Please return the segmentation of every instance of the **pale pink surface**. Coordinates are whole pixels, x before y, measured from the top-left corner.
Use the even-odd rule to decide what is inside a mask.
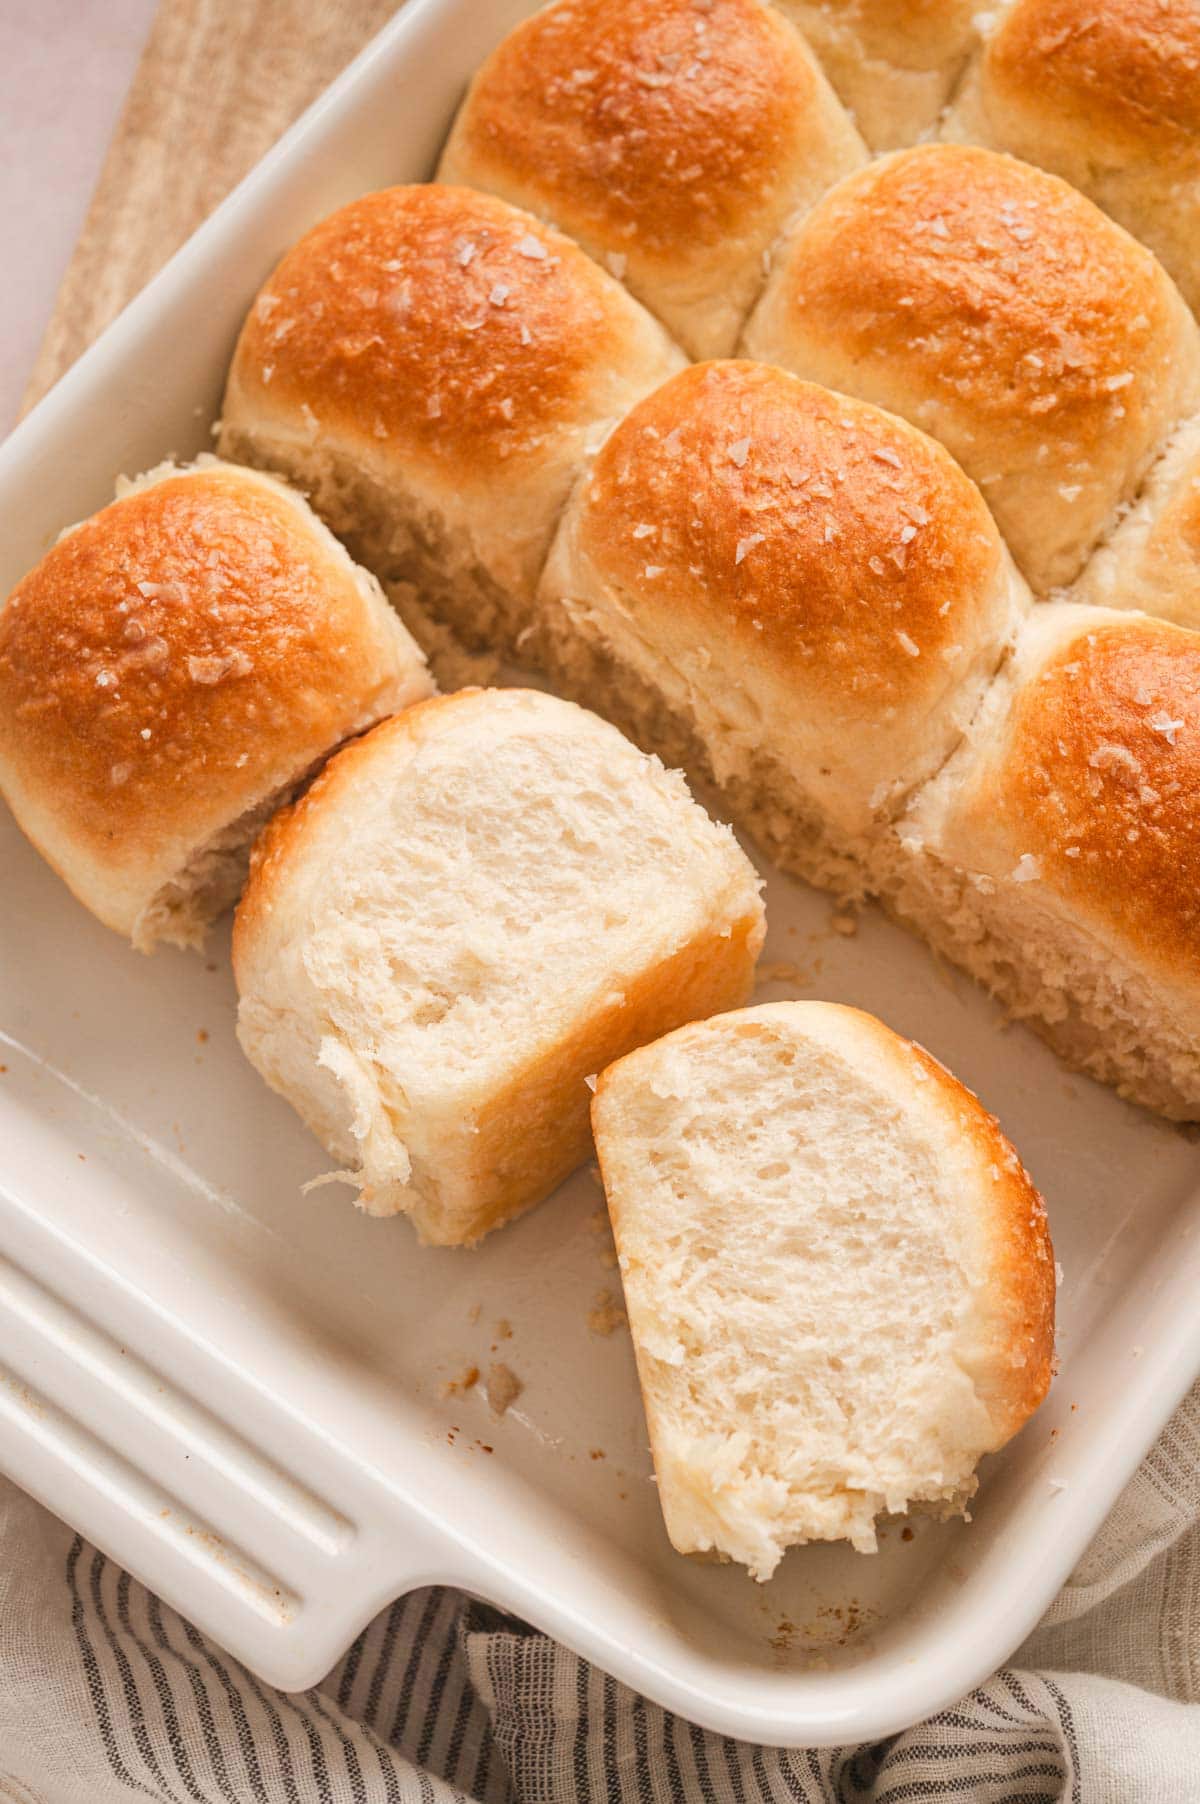
[[[48,318],[155,10],[154,0],[0,0],[0,233],[6,248],[5,279],[0,286],[0,437],[12,425]]]

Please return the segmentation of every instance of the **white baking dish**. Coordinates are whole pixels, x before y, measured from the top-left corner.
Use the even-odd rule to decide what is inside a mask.
[[[444,1579],[521,1613],[643,1691],[705,1724],[745,1738],[796,1744],[873,1739],[951,1701],[1005,1659],[1049,1602],[1200,1363],[1200,1163],[1188,1139],[1064,1072],[1049,1054],[893,927],[868,914],[854,939],[829,931],[829,902],[773,876],[769,957],[803,972],[763,989],[856,1001],[932,1048],[997,1110],[1046,1194],[1061,1264],[1061,1372],[1048,1405],[1004,1455],[985,1463],[974,1523],[891,1525],[876,1559],[829,1547],[794,1551],[770,1586],[672,1554],[659,1522],[630,1350],[623,1329],[601,1338],[587,1321],[601,1291],[616,1291],[593,1180],[582,1173],[553,1200],[473,1253],[419,1251],[406,1224],[358,1216],[342,1191],[299,1192],[324,1155],[240,1058],[225,937],[203,958],[133,955],[78,907],[5,817],[0,824],[0,1027],[0,1465],[268,1680],[297,1688],[321,1677],[376,1609],[411,1586]],[[67,523],[107,500],[113,477],[204,446],[241,313],[276,257],[310,222],[366,188],[425,176],[468,72],[523,10],[520,0],[414,0],[0,450],[0,587],[5,591]],[[526,1387],[502,1421],[490,1416],[481,1388],[446,1393],[448,1383],[502,1358]]]

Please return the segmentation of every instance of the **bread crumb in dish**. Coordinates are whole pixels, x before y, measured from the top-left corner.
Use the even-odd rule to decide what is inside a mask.
[[[616,1295],[609,1289],[598,1291],[587,1319],[589,1328],[594,1335],[607,1338],[626,1322],[625,1311]]]
[[[522,1393],[525,1387],[523,1382],[505,1362],[492,1362],[488,1368],[485,1390],[489,1407],[497,1417],[502,1416]]]
[[[477,1365],[472,1364],[457,1378],[445,1382],[441,1388],[441,1395],[443,1399],[450,1396],[464,1393],[472,1389],[479,1382],[480,1372]]]

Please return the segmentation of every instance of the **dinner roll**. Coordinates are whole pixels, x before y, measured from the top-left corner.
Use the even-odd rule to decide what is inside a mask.
[[[1200,301],[1200,8],[1190,0],[1017,0],[1000,14],[949,115],[944,134],[1014,152],[1070,181],[1156,252],[1194,308]]]
[[[1042,1401],[1051,1379],[1056,1273],[1043,1202],[995,1120],[932,1056],[861,1011],[823,1002],[781,1002],[697,1022],[631,1054],[601,1074],[592,1111],[667,1531],[679,1552],[721,1554],[766,1581],[790,1545],[845,1538],[864,1553],[876,1550],[876,1516],[919,1504],[957,1514],[976,1488],[976,1462],[1013,1436]]]
[[[845,180],[811,211],[783,249],[744,338],[747,352],[897,411],[941,439],[980,485],[1020,568],[1039,593],[1070,582],[1122,503],[1130,498],[1171,427],[1200,402],[1200,333],[1177,291],[1151,254],[1060,179],[990,151],[958,145],[928,145],[887,157]]]
[[[482,66],[460,111],[440,165],[441,179],[483,187],[552,221],[605,263],[671,330],[693,356],[728,355],[763,279],[763,256],[787,220],[809,207],[825,188],[865,160],[865,148],[803,39],[778,12],[756,0],[560,0],[521,23]]]
[[[1200,630],[1200,418],[1183,425],[1153,470],[1131,510],[1126,513],[1109,539],[1092,555],[1071,592],[1072,599],[1109,607],[1137,609]]]
[[[334,746],[433,689],[422,658],[372,578],[359,569],[301,498],[273,479],[208,458],[185,470],[167,464],[125,487],[119,499],[65,535],[17,587],[0,613],[0,789],[23,830],[87,908],[145,952],[158,941],[197,947],[209,923],[235,899],[245,875],[247,847],[268,815]]]
[[[719,783],[729,807],[779,861],[818,883],[849,891],[860,888],[864,841],[912,787],[944,763],[979,702],[1029,600],[979,492],[941,446],[896,417],[757,363],[692,365],[641,402],[613,432],[567,509],[541,589],[550,668],[561,685],[599,705],[645,746]]]
[[[986,984],[1016,1017],[1027,1019],[1070,1063],[1173,1119],[1200,1117],[1200,636],[1166,622],[1063,604],[1034,610],[1021,631],[1015,656],[989,695],[967,742],[917,798],[899,830],[893,902],[938,948]]]
[[[851,110],[861,134],[872,151],[891,150],[931,134],[976,38],[978,0],[775,0],[781,10],[797,24],[813,46],[838,95]]]
[[[550,696],[521,690],[474,690],[424,704],[376,729],[335,758],[302,800],[272,823],[259,844],[234,931],[240,1040],[252,1062],[318,1134],[371,1214],[409,1213],[425,1242],[466,1245],[544,1197],[588,1155],[588,1078],[612,1059],[677,1024],[745,999],[764,932],[757,877],[728,830],[710,822],[681,782],[590,713]]]
[[[520,631],[559,510],[590,447],[633,402],[682,363],[682,354],[651,317],[572,243],[500,200],[468,190],[429,184],[371,193],[317,225],[283,260],[254,303],[238,343],[224,402],[221,448],[230,457],[286,473],[309,491],[318,512],[385,583],[416,586],[422,601],[475,644],[511,643]]]

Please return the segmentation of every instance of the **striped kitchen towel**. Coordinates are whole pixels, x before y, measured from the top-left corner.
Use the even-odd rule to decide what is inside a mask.
[[[667,1714],[530,1628],[445,1589],[424,1590],[396,1603],[369,1627],[319,1688],[295,1696],[272,1691],[16,1488],[0,1481],[0,1799],[22,1804],[374,1804],[599,1804],[914,1804],[954,1799],[990,1804],[1200,1804],[1200,1385],[1181,1407],[1043,1623],[1005,1670],[947,1712],[870,1747],[779,1751],[728,1741]]]

